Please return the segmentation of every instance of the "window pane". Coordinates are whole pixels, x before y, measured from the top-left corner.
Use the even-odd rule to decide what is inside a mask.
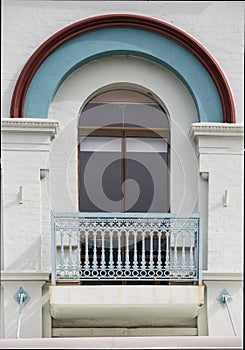
[[[95,126],[99,127],[106,126],[135,126],[145,128],[168,128],[169,124],[166,115],[160,107],[159,105],[155,104],[123,103],[93,103],[95,102],[87,104],[86,108],[82,113],[79,122],[79,126]]]
[[[168,120],[166,115],[163,111],[158,104],[154,103],[155,104],[125,104],[124,111],[124,119],[123,119],[125,126],[134,125],[145,128],[168,128],[169,126]]]
[[[81,138],[80,147],[80,211],[106,211],[110,212],[115,211],[122,211],[122,191],[121,187],[122,181],[121,143],[121,138],[99,137],[89,137],[85,138]]]
[[[106,137],[81,137],[80,140],[80,151],[83,152],[121,152],[121,140],[120,138]]]
[[[82,126],[94,126],[99,127],[117,125],[121,126],[123,122],[123,109],[120,105],[112,103],[106,104],[108,103],[89,103],[86,108],[82,113],[79,121],[79,125]]]
[[[168,212],[169,208],[168,183],[168,178],[167,149],[166,140],[162,139],[152,139],[144,138],[138,139],[128,138],[126,145],[127,152],[126,155],[126,173],[125,194],[126,202],[125,209],[129,212]]]
[[[127,138],[126,141],[127,142],[126,146],[127,152],[140,152],[153,153],[155,152],[160,153],[167,152],[167,139],[163,138]]]

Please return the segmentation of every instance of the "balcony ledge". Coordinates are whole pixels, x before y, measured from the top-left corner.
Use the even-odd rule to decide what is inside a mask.
[[[146,316],[146,311],[148,321],[157,317],[164,319],[171,318],[177,319],[182,318],[189,319],[197,317],[204,302],[204,286],[179,285],[159,286],[158,285],[146,286],[141,285],[127,286],[100,285],[94,286],[76,286],[72,285],[58,286],[50,286],[50,296],[51,316],[56,319],[68,319],[83,318],[84,320],[94,318],[105,318],[107,317],[117,319],[130,319],[134,318],[136,323]]]

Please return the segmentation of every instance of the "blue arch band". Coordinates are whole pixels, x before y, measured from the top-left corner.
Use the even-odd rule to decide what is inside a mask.
[[[133,28],[117,27],[94,30],[78,36],[63,44],[52,53],[48,57],[42,64],[37,71],[34,76],[27,92],[24,109],[24,116],[30,118],[47,118],[50,104],[57,90],[66,77],[76,69],[96,59],[107,57],[114,55],[131,55],[147,59],[166,67],[179,77],[189,90],[195,102],[198,112],[200,122],[223,122],[222,107],[219,95],[213,80],[208,72],[198,59],[189,51],[185,47],[170,39],[162,35],[146,30]]]

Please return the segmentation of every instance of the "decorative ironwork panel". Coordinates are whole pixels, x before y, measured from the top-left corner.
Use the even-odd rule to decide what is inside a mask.
[[[159,280],[200,282],[200,274],[201,268],[200,255],[200,219],[198,215],[187,217],[177,217],[165,214],[147,214],[138,213],[133,215],[125,213],[118,214],[100,213],[74,213],[70,214],[52,213],[52,232],[53,236],[52,243],[53,260],[52,283],[56,281],[85,281],[94,280],[105,281],[132,280],[152,281]]]

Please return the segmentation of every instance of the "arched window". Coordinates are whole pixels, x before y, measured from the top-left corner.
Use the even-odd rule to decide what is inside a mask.
[[[80,116],[78,128],[79,146],[79,210],[83,212],[169,212],[169,144],[170,132],[168,119],[166,113],[160,105],[146,94],[126,89],[115,89],[98,95],[87,103]]]

